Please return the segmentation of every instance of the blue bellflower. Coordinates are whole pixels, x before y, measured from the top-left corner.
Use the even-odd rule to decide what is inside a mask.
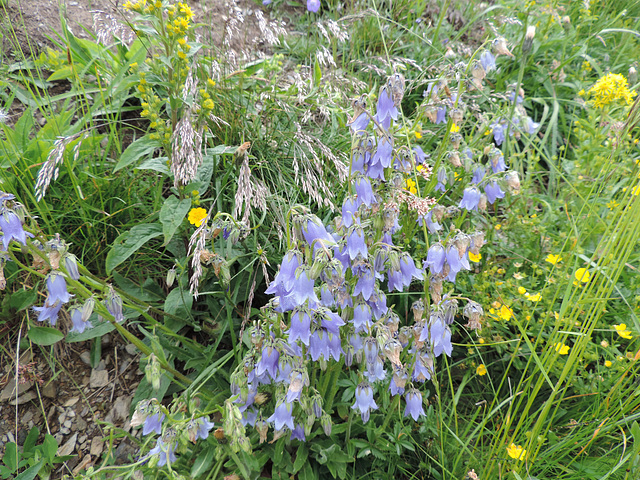
[[[5,210],[3,213],[1,209],[0,213],[0,231],[2,234],[1,238],[3,250],[7,250],[10,242],[14,240],[26,246],[26,240],[27,234],[24,230],[20,218],[11,210]],[[29,236],[33,236],[30,233]]]
[[[411,416],[416,422],[420,416],[426,416],[423,407],[422,396],[421,392],[415,389],[409,389],[405,395],[406,406],[404,413],[404,417]]]
[[[159,455],[159,459],[156,465],[161,467],[167,464],[167,462],[172,463],[176,462],[177,458],[175,453],[177,446],[176,442],[171,443],[166,445],[162,439],[163,438],[158,438],[156,445],[149,453],[150,456],[155,455]]]
[[[309,12],[317,13],[320,7],[320,0],[307,0],[307,8]]]
[[[504,198],[505,194],[495,180],[486,185],[484,190],[488,201],[491,205],[499,198]]]
[[[362,382],[357,386],[355,396],[355,402],[352,408],[361,414],[362,421],[365,423],[369,420],[371,410],[377,410],[378,407],[373,398],[373,391],[371,385],[366,382]]]
[[[276,431],[282,430],[284,426],[290,427],[288,428],[293,431],[295,427],[293,418],[292,413],[292,404],[290,404],[281,400],[278,402],[274,412],[266,421],[273,424]]]
[[[463,197],[459,204],[459,208],[463,208],[469,211],[473,210],[477,211],[481,195],[479,190],[475,185],[464,188]]]

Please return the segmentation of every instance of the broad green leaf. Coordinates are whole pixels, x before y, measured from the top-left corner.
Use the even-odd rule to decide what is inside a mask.
[[[188,290],[184,290],[178,287],[170,291],[165,301],[164,308],[165,313],[182,318],[189,318],[190,313],[193,302],[193,296]],[[174,331],[178,330],[186,323],[177,321],[169,317],[165,317],[165,325]]]
[[[73,70],[71,66],[65,66],[53,72],[47,79],[48,82],[60,80],[65,80],[73,76]]]
[[[318,87],[320,83],[322,78],[322,72],[318,61],[316,61],[314,65],[314,74],[313,78],[314,82],[314,86]]]
[[[167,164],[167,157],[157,157],[153,158],[150,158],[146,160],[135,169],[140,170],[150,170],[158,172],[169,176],[170,172],[169,168]]]
[[[34,304],[37,299],[37,294],[35,289],[24,289],[14,292],[11,296],[9,302],[9,306],[15,310],[20,311]]]
[[[154,150],[160,146],[159,141],[151,139],[149,135],[145,135],[128,146],[122,154],[120,159],[114,169],[115,172],[153,153]]]
[[[149,240],[162,234],[162,225],[155,223],[153,224],[144,224],[135,226],[130,230],[122,234],[117,237],[112,248],[109,252],[106,259],[106,267],[107,273],[109,273],[128,258]]]
[[[37,345],[46,346],[54,344],[62,339],[64,336],[62,332],[54,328],[48,327],[31,327],[28,332],[27,335],[30,340]]]
[[[210,466],[212,465],[215,452],[215,449],[211,448],[205,448],[196,459],[191,469],[191,478],[196,478],[202,474],[209,470]]]
[[[27,436],[23,445],[23,451],[26,456],[33,455],[32,449],[34,448],[39,436],[39,430],[35,425],[29,432]]]
[[[11,442],[5,445],[5,452],[2,460],[5,465],[13,472],[15,472],[17,468],[19,460],[19,455],[16,443]]]
[[[88,319],[93,326],[93,328],[87,329],[84,332],[80,333],[71,332],[67,334],[66,341],[70,343],[85,341],[102,336],[114,330],[116,328],[112,323],[105,319],[98,320],[98,314],[94,314]]]
[[[50,462],[53,460],[57,452],[58,446],[57,442],[53,436],[47,433],[43,442],[43,450],[46,459]]]
[[[164,241],[163,246],[168,244],[178,227],[181,225],[191,206],[191,201],[189,198],[181,200],[174,196],[173,195],[166,199],[160,211],[159,218],[163,227]]]
[[[303,442],[298,448],[295,461],[293,465],[293,473],[297,473],[307,462],[309,452],[307,447]]]
[[[33,480],[38,474],[43,466],[43,460],[40,460],[38,463],[32,466],[15,477],[15,480]]]

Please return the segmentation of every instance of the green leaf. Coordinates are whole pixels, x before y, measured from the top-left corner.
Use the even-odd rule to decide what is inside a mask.
[[[67,65],[53,72],[47,79],[48,82],[60,80],[65,80],[69,78],[73,77],[73,71],[72,67]]]
[[[167,157],[158,157],[154,158],[150,158],[146,160],[135,169],[142,170],[150,170],[158,172],[169,176],[170,172],[169,168],[167,164]]]
[[[71,332],[67,334],[66,341],[70,343],[85,341],[102,336],[114,330],[116,328],[112,323],[105,319],[98,321],[98,314],[94,314],[89,319],[94,328],[87,329],[82,333]]]
[[[61,340],[64,336],[62,332],[54,328],[48,327],[31,327],[27,334],[28,338],[36,345],[46,346],[54,344]]]
[[[162,234],[162,225],[155,223],[153,224],[144,224],[135,226],[130,230],[122,234],[117,237],[112,248],[109,252],[106,259],[106,269],[108,274],[117,266],[123,262],[149,240]]]
[[[23,445],[23,451],[25,455],[30,454],[36,443],[39,436],[39,429],[34,426],[29,432],[27,436]]]
[[[33,480],[37,476],[41,469],[43,465],[44,461],[40,460],[37,464],[34,465],[15,477],[15,480]]]
[[[293,465],[293,473],[297,473],[307,462],[309,452],[307,447],[305,444],[301,444],[298,448],[295,461]]]
[[[164,241],[163,246],[167,245],[173,236],[178,227],[181,225],[191,206],[191,200],[188,198],[180,200],[175,196],[172,195],[164,201],[164,203],[160,211],[159,218],[163,227]]]
[[[182,318],[190,318],[190,313],[193,302],[193,297],[190,292],[177,287],[172,290],[169,293],[165,301],[164,308],[165,313]],[[177,332],[186,323],[182,322],[179,322],[169,317],[165,317],[165,325],[172,330]]]
[[[322,72],[318,61],[317,60],[314,64],[314,71],[313,78],[314,84],[316,87],[320,84],[322,77]]]
[[[158,140],[151,139],[149,135],[146,135],[130,144],[122,154],[120,159],[114,169],[114,173],[127,166],[153,153],[155,149],[160,147]]]
[[[299,480],[317,480],[317,477],[318,478],[311,465],[310,462],[306,462],[302,469],[298,475]]]
[[[212,448],[205,448],[196,459],[191,469],[191,478],[195,478],[208,471],[213,462],[214,455],[216,450]]]
[[[20,311],[26,308],[35,303],[37,299],[37,294],[35,289],[23,289],[15,292],[11,295],[9,302],[9,306],[15,310]]]
[[[19,460],[19,456],[16,443],[12,442],[5,445],[5,452],[2,460],[5,465],[13,472],[16,472]]]
[[[58,445],[54,437],[50,434],[46,434],[43,443],[43,451],[46,458],[50,464],[56,455],[58,447]]]

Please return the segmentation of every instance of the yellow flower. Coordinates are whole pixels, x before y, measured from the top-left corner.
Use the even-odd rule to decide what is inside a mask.
[[[619,206],[619,203],[614,200],[612,200],[606,204],[607,208],[613,211],[613,210]]]
[[[526,456],[526,451],[522,446],[516,445],[512,442],[507,448],[507,452],[510,457],[517,460],[524,460],[525,454]]]
[[[518,286],[518,292],[523,295],[527,293],[526,289],[524,287],[520,286],[519,288]]]
[[[610,104],[617,100],[622,100],[628,105],[632,104],[633,99],[636,95],[635,91],[629,90],[627,80],[623,75],[610,73],[599,79],[587,92],[593,96],[593,103],[596,108],[601,108]]]
[[[525,295],[529,301],[536,302],[541,300],[541,295],[542,294],[538,293],[532,295],[528,293],[525,294]]]
[[[624,324],[614,325],[613,326],[619,335],[623,338],[627,339],[631,339],[633,338],[630,331],[627,328],[626,324],[622,323]]]
[[[203,102],[203,108],[207,110],[212,110],[214,106],[214,104],[213,100],[209,99],[208,99]]]
[[[608,368],[612,366],[612,362],[608,360],[607,360],[604,362],[604,366]]]
[[[203,221],[207,215],[207,211],[203,208],[194,208],[189,211],[188,218],[189,222],[197,227],[200,227]]]
[[[498,312],[499,319],[500,318],[507,321],[510,320],[513,315],[513,311],[507,306],[502,304]]]
[[[454,123],[453,123],[450,130],[451,133],[456,133],[460,131],[460,128]]]
[[[422,137],[422,133],[420,131],[416,130],[414,133],[416,138],[419,139],[423,138]]]
[[[480,344],[484,344],[485,343],[485,339],[481,337],[478,340],[478,341]]]
[[[497,230],[499,230],[503,227],[502,226],[501,224],[497,224],[493,227]]]
[[[485,365],[484,364],[480,364],[476,369],[476,374],[480,376],[483,376],[487,374],[487,369]]]
[[[480,262],[482,256],[479,252],[477,255],[473,253],[469,252],[468,256],[470,261],[476,263]]]
[[[552,264],[552,265],[556,265],[558,263],[562,261],[562,260],[560,257],[560,255],[550,254],[545,258],[545,261]]]
[[[214,80],[210,79],[208,79],[207,82],[208,86],[213,87],[215,87],[216,83]]]
[[[640,185],[638,185],[632,188],[632,195],[637,196],[640,194]]]
[[[566,345],[563,343],[555,343],[554,345],[556,352],[557,352],[561,355],[567,355],[569,351],[570,347]]]
[[[589,281],[591,277],[590,272],[585,268],[579,268],[575,273],[575,279],[580,282],[585,283]],[[576,284],[576,282],[573,283]]]
[[[415,194],[417,193],[416,184],[416,182],[415,181],[411,179],[407,179],[406,183],[407,187],[407,189],[411,192],[409,193]]]

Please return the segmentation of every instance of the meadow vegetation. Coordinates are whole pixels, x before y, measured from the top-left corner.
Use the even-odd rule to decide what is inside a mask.
[[[97,17],[96,37],[82,40],[65,27],[54,46],[34,55],[17,45],[0,53],[0,341],[5,360],[15,362],[20,350],[51,351],[59,341],[100,343],[100,337],[114,331],[139,349],[144,377],[131,403],[131,432],[113,428],[110,435],[133,440],[139,453],[125,465],[115,465],[109,450],[78,478],[521,479],[634,479],[640,475],[639,319],[640,297],[640,140],[637,61],[640,50],[640,4],[621,1],[480,2],[352,1],[265,2],[252,8],[262,32],[254,50],[233,49],[233,38],[244,35],[242,10],[232,1],[222,39],[212,39],[186,2],[138,0],[122,4],[122,18]],[[1,478],[48,478],[57,460],[37,431],[27,447],[7,448],[0,467]]]

